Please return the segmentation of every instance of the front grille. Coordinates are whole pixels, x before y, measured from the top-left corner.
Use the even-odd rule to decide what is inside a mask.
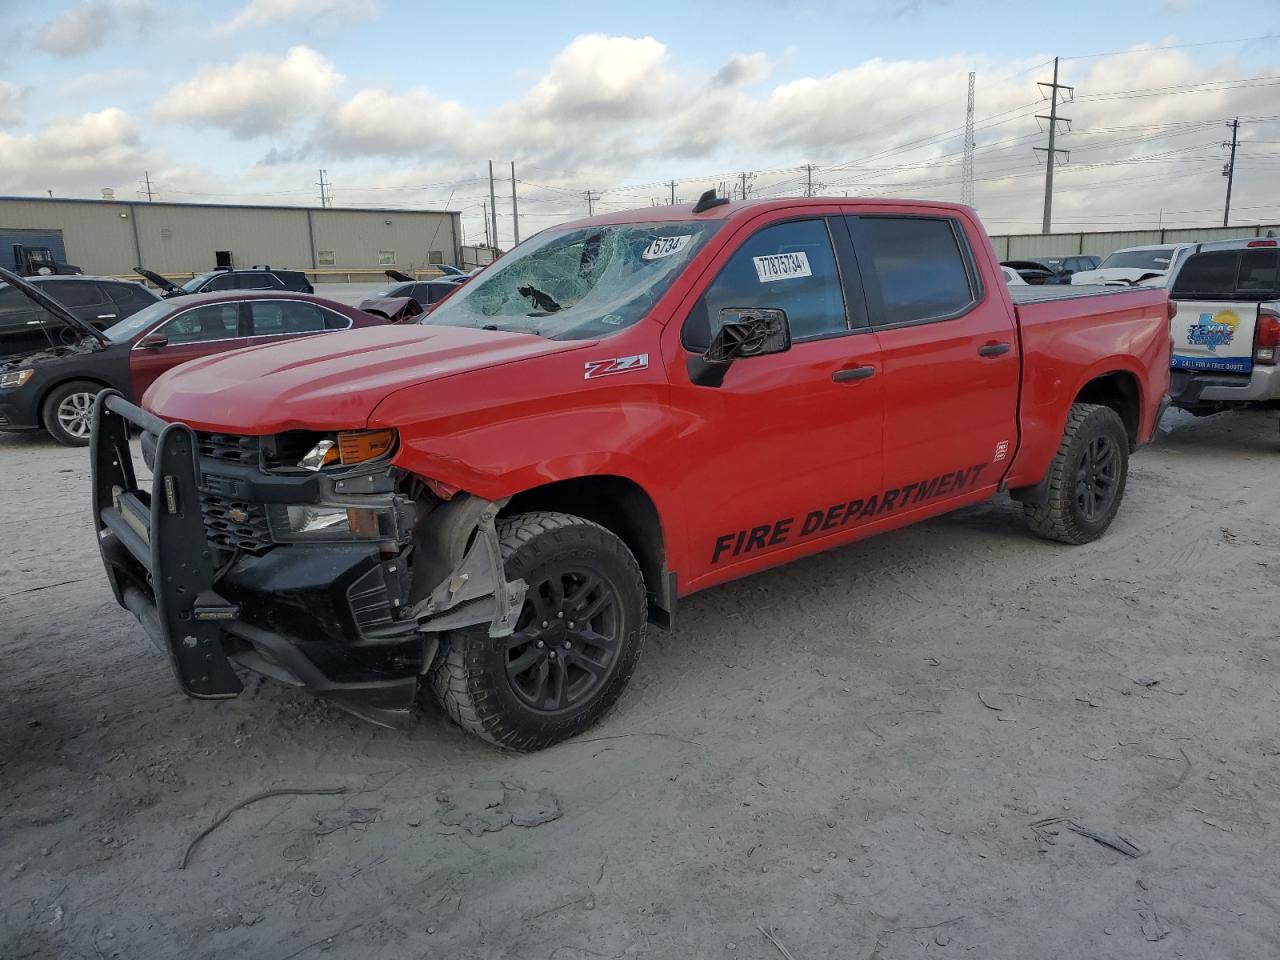
[[[274,546],[270,533],[267,515],[263,505],[218,496],[202,491],[201,502],[204,525],[208,541],[216,547],[261,556]]]
[[[197,432],[197,438],[200,457],[225,462],[252,465],[257,465],[259,460],[260,438],[255,436],[243,436],[220,433]]]

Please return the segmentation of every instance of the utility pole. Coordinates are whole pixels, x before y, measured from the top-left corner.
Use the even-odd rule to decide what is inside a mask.
[[[755,179],[755,174],[745,171],[739,174],[740,181],[741,199],[747,199],[750,189],[747,181]]]
[[[519,236],[518,213],[516,186],[516,178],[514,161],[511,161],[511,179],[512,199],[513,221],[514,240],[513,245],[518,245],[520,241]]]
[[[320,187],[320,198],[322,208],[326,208],[331,206],[331,199],[327,192],[327,188],[332,185],[326,181],[327,171],[324,169],[320,169],[320,179],[317,185]]]
[[[492,244],[492,249],[496,250],[498,245],[497,220],[496,199],[494,181],[493,163],[491,159],[489,162],[489,178],[490,196],[489,211],[492,222],[491,228]]]
[[[1049,122],[1048,132],[1049,136],[1047,148],[1034,148],[1036,153],[1044,151],[1046,155],[1046,172],[1044,209],[1042,225],[1042,234],[1051,233],[1053,177],[1057,154],[1065,154],[1069,161],[1069,151],[1055,148],[1057,125],[1060,120],[1068,124],[1069,130],[1070,118],[1058,117],[1059,90],[1068,91],[1064,102],[1072,101],[1074,94],[1073,87],[1059,84],[1059,58],[1054,58],[1053,80],[1051,84],[1040,82],[1036,85],[1050,90],[1051,109],[1049,116],[1037,115],[1037,119],[1045,119]]]
[[[670,190],[670,205],[676,205],[676,196],[675,194],[677,183],[674,179],[668,183]]]
[[[975,201],[974,188],[974,167],[975,145],[974,129],[976,72],[971,71],[968,76],[968,89],[962,174],[961,202],[972,207]]]
[[[805,197],[813,197],[813,189],[812,174],[813,168],[812,164],[806,163],[805,167],[806,173],[806,180]]]
[[[490,227],[490,223],[487,204],[482,201],[482,213],[484,222],[485,242],[486,248],[492,249],[493,246],[491,240]]]
[[[1227,179],[1227,185],[1223,224],[1224,228],[1228,226],[1229,220],[1234,170],[1234,163],[1236,154],[1239,119],[1235,118],[1229,125],[1232,130],[1232,138],[1230,144],[1230,157],[1222,173]],[[1224,147],[1228,145],[1224,143]]]
[[[144,191],[148,202],[153,202],[153,196],[152,187],[149,178],[149,171],[144,171],[144,186],[143,193]]]
[[[583,192],[588,204],[588,215],[589,217],[594,215],[594,202],[600,199],[600,195],[592,190],[588,190]]]

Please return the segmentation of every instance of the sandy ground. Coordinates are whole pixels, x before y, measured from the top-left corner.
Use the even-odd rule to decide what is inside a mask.
[[[1280,439],[1274,414],[1228,414],[1200,421],[1171,413],[1160,441],[1136,456],[1123,512],[1102,542],[1074,549],[1033,540],[1004,499],[688,599],[675,634],[655,632],[623,703],[589,736],[534,756],[506,755],[460,733],[429,709],[411,731],[382,730],[268,682],[216,705],[181,698],[158,654],[107,592],[88,521],[87,457],[41,438],[0,438],[0,654],[0,957],[16,958],[530,958],[564,960],[607,957],[905,960],[909,958],[1268,958],[1280,956],[1276,819],[1280,818],[1280,647],[1276,620],[1280,581]],[[346,792],[271,797],[233,813],[180,863],[187,846],[226,809],[264,790],[293,788]]]

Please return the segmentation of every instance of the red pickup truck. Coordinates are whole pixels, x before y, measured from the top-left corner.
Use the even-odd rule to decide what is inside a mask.
[[[236,696],[242,666],[309,690],[378,723],[406,721],[421,680],[462,727],[506,748],[537,749],[583,731],[615,702],[637,664],[649,621],[670,628],[679,599],[705,588],[1004,493],[1019,499],[1036,534],[1074,545],[1100,537],[1121,506],[1130,452],[1152,438],[1170,383],[1169,303],[1163,290],[1028,287],[1014,300],[974,211],[952,203],[823,199],[728,203],[706,194],[697,204],[606,215],[549,229],[522,244],[415,325],[376,328],[192,362],[159,378],[138,407],[106,391],[98,399],[93,437],[94,507],[103,559],[117,597],[168,655],[183,689],[195,698]],[[151,482],[137,482],[128,442],[128,424],[139,426]]]

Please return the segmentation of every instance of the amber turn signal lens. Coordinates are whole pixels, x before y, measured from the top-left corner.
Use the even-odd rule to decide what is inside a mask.
[[[352,431],[339,433],[338,441],[341,463],[346,465],[364,462],[381,456],[391,449],[396,437],[396,431],[389,430]]]

